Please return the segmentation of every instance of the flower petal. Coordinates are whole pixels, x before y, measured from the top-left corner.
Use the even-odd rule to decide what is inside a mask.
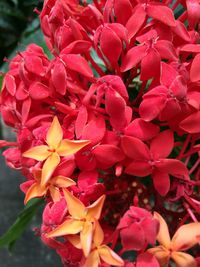
[[[102,195],[101,197],[96,200],[93,204],[87,207],[87,219],[90,219],[88,220],[95,218],[97,220],[99,220],[105,199],[105,195]]]
[[[193,222],[195,223],[190,223],[182,226],[178,229],[172,239],[172,243],[173,249],[178,251],[181,250],[186,250],[192,247],[196,244],[198,243],[197,235],[198,236],[200,236],[200,223],[198,222]]]
[[[157,238],[158,242],[166,248],[170,248],[171,243],[168,227],[165,221],[161,215],[159,213],[155,212],[154,213],[154,218],[158,220],[160,224],[159,232],[158,233]]]
[[[131,158],[136,160],[140,160],[149,159],[150,157],[149,149],[148,149],[147,145],[142,142],[142,141],[137,138],[128,136],[123,136],[122,139],[122,143],[121,141],[122,148],[127,156]]]
[[[161,196],[165,196],[168,192],[170,188],[170,179],[168,174],[163,172],[161,172],[157,170],[152,173],[153,183],[156,190]]]
[[[49,146],[56,149],[60,143],[63,137],[63,131],[57,117],[55,116],[51,125],[49,129],[48,130],[46,137],[46,141]]]
[[[144,177],[152,173],[152,169],[151,165],[147,162],[143,161],[134,161],[134,162],[130,164],[126,167],[125,172],[126,173],[137,176],[142,177]]]
[[[49,189],[51,197],[52,198],[54,203],[60,201],[61,197],[61,194],[59,189],[53,186],[49,186]]]
[[[90,143],[90,141],[86,140],[78,140],[74,141],[65,139],[63,140],[62,140],[59,146],[56,151],[61,156],[62,156],[66,157],[74,154]]]
[[[174,138],[173,133],[171,130],[167,130],[158,134],[152,141],[150,146],[150,150],[156,158],[164,158],[168,157],[171,152],[173,148],[174,142]]]
[[[52,154],[48,157],[43,166],[42,169],[41,184],[42,186],[46,184],[55,170],[57,166],[58,166],[60,162],[60,158],[58,154],[56,153],[50,153]]]
[[[188,176],[188,170],[185,164],[182,162],[176,159],[163,159],[159,161],[161,162],[156,162],[155,165],[159,170],[159,171],[168,173],[169,174],[176,176],[178,175],[178,176],[182,175],[183,176]]]
[[[170,252],[162,246],[156,246],[158,247],[151,248],[147,250],[149,252],[153,254],[156,258],[160,264],[160,266],[166,266],[168,264],[170,257]]]
[[[82,249],[85,256],[86,257],[88,256],[91,250],[92,241],[93,237],[93,224],[90,222],[86,221],[83,226],[83,228],[80,234],[80,237]]]
[[[67,204],[68,209],[71,216],[75,218],[80,218],[80,219],[85,217],[85,211],[86,209],[83,203],[69,192],[68,190],[63,190],[64,194]]]
[[[104,239],[104,233],[98,221],[95,221],[95,225],[93,237],[93,241],[96,246],[100,246],[102,243]]]
[[[49,238],[58,237],[67,235],[72,234],[76,234],[82,231],[84,222],[77,220],[69,219],[67,220],[55,229],[46,235],[48,239]]]
[[[108,247],[108,246],[105,245],[101,246],[98,250],[100,258],[106,263],[110,264],[111,265],[118,266],[122,266],[124,265],[124,261],[112,250]]]
[[[76,184],[76,182],[75,182],[71,179],[67,177],[60,175],[59,176],[53,177],[51,180],[51,184],[55,185],[54,186],[62,188],[63,187],[68,187]]]
[[[27,192],[24,200],[24,204],[26,205],[29,200],[36,197],[40,197],[44,195],[46,193],[47,189],[46,187],[41,187],[40,184],[36,183],[32,184],[30,188],[29,188]]]
[[[94,250],[87,258],[85,264],[85,266],[83,267],[98,267],[100,262],[99,254],[97,250]]]
[[[175,261],[177,267],[197,267],[197,262],[194,257],[186,253],[180,252],[174,252],[171,254],[171,258]]]
[[[48,146],[44,145],[40,145],[42,146],[36,146],[31,148],[22,154],[23,157],[31,158],[39,161],[42,161],[48,158],[51,154],[52,153],[47,150],[49,149]]]

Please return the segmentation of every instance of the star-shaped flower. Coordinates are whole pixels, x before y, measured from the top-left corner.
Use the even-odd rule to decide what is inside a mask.
[[[187,250],[199,243],[200,231],[200,223],[196,222],[183,225],[179,228],[171,239],[170,238],[168,227],[165,221],[162,216],[155,212],[154,216],[160,223],[160,229],[158,234],[157,239],[160,244],[159,246],[147,250],[151,253],[155,255],[161,266],[166,266],[169,262],[170,258],[173,259],[177,267],[197,267],[197,263],[194,257],[189,254],[181,251]]]
[[[42,186],[43,186],[47,183],[57,166],[59,165],[60,161],[60,157],[66,157],[74,154],[84,147],[90,143],[90,141],[84,140],[73,140],[63,139],[63,131],[59,122],[56,116],[55,116],[46,136],[46,141],[47,145],[43,145],[37,146],[31,148],[27,151],[23,153],[24,158],[25,157],[30,158],[40,161],[45,161],[42,168],[41,185]]]
[[[104,243],[103,245],[104,235],[103,231],[100,225],[97,220],[97,222],[95,224],[95,228],[94,232],[92,249],[91,252],[87,258],[84,267],[98,267],[101,262],[102,261],[110,265],[115,266],[124,266],[124,263],[122,259],[111,249],[106,245]]]
[[[41,197],[46,195],[49,190],[49,192],[50,194],[54,202],[55,202],[59,201],[61,197],[59,188],[66,188],[68,187],[76,184],[73,180],[67,177],[61,176],[61,175],[53,177],[48,181],[48,183],[43,186],[41,186],[41,170],[36,170],[33,175],[34,175],[35,181],[29,188],[26,193],[26,195],[24,201],[25,205],[31,199],[37,197]]]
[[[67,190],[63,190],[67,204],[68,210],[70,215],[65,222],[49,233],[47,235],[48,238],[57,237],[68,235],[72,235],[80,233],[80,238],[81,246],[86,257],[89,255],[91,248],[93,237],[94,227],[95,221],[99,220],[105,199],[105,195],[103,195],[98,199],[94,203],[87,207],[78,199],[74,196]]]

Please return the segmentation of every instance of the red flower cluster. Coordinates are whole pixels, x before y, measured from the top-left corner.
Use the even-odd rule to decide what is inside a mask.
[[[17,142],[0,141],[0,146],[12,146],[3,152],[7,163],[12,168],[19,169],[28,180],[21,185],[22,191],[26,194],[25,203],[36,197],[44,197],[46,202],[41,229],[41,240],[60,255],[64,266],[75,266],[94,267],[101,266],[152,267],[165,266],[173,261],[180,267],[197,267],[199,254],[200,230],[200,160],[199,156],[200,124],[200,5],[198,0],[155,1],[131,0],[100,0],[88,1],[66,0],[46,0],[40,15],[41,26],[48,47],[52,55],[50,60],[40,46],[31,44],[11,61],[9,71],[5,74],[1,96],[1,113],[5,123],[16,130]],[[167,227],[167,223],[170,227],[170,235]],[[156,240],[161,244],[157,247]]]

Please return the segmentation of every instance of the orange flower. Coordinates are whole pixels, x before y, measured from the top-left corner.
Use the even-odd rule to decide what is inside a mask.
[[[60,124],[56,116],[55,116],[51,125],[47,133],[46,140],[47,145],[43,145],[37,146],[31,148],[27,151],[23,153],[24,158],[25,157],[30,158],[40,161],[45,161],[42,168],[41,185],[42,187],[46,184],[56,168],[59,165],[60,161],[60,157],[62,156],[66,157],[74,154],[84,147],[90,143],[90,141],[84,140],[78,140],[74,141],[65,139],[63,139],[63,132]]]
[[[41,170],[36,170],[38,171],[35,171],[33,175],[34,175],[35,181],[30,187],[26,193],[26,194],[24,202],[26,205],[28,201],[33,198],[37,197],[41,197],[45,195],[49,191],[52,198],[54,202],[56,202],[60,200],[60,193],[59,188],[65,188],[76,184],[73,180],[67,177],[61,176],[56,176],[50,179],[48,183],[46,185],[42,186],[40,181],[41,179]]]
[[[68,210],[70,215],[64,223],[59,226],[54,230],[47,234],[47,238],[58,237],[68,235],[72,235],[80,233],[80,239],[81,247],[83,250],[85,256],[87,257],[90,252],[92,243],[94,227],[94,223],[99,220],[105,199],[105,195],[103,195],[91,205],[87,207],[78,199],[74,196],[67,190],[63,190],[67,204]]]
[[[151,253],[155,255],[161,266],[167,265],[171,257],[176,264],[177,267],[197,267],[197,263],[193,256],[189,254],[181,251],[189,249],[195,245],[199,242],[198,238],[200,235],[200,223],[198,222],[190,223],[182,226],[177,230],[172,239],[170,237],[168,227],[165,221],[162,216],[155,212],[154,216],[160,223],[160,229],[158,234],[157,239],[160,244],[161,245],[147,250]]]
[[[106,263],[113,266],[124,266],[124,261],[112,250],[107,246],[103,244],[102,245],[104,238],[104,234],[102,229],[98,221],[96,221],[95,226],[94,234],[93,239],[93,243],[91,252],[87,258],[84,267],[98,267],[101,262],[101,260]]]

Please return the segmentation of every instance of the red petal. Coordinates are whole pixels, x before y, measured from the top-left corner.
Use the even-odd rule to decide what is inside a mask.
[[[29,89],[29,93],[31,98],[38,100],[44,99],[48,97],[49,95],[49,88],[43,84],[39,82],[36,82],[32,84]]]
[[[185,164],[182,162],[176,159],[164,159],[159,162],[156,162],[155,165],[159,170],[159,171],[163,172],[176,176],[188,176],[188,170]]]
[[[122,51],[122,45],[121,41],[115,32],[108,27],[106,25],[102,30],[100,40],[100,46],[103,53],[108,60],[111,64],[111,65],[115,65],[117,62],[119,58]]]
[[[15,79],[12,75],[6,74],[5,79],[5,85],[9,93],[13,96],[14,96],[16,92],[16,88]]]
[[[181,128],[187,132],[190,133],[199,133],[200,131],[200,122],[199,124],[200,118],[200,111],[197,112],[192,114],[182,121],[181,120],[180,127]]]
[[[190,73],[190,78],[192,82],[196,82],[200,80],[200,73],[199,69],[200,63],[200,54],[197,54],[194,59],[191,66]]]
[[[25,57],[25,66],[28,71],[32,73],[37,75],[42,76],[45,74],[45,69],[43,65],[42,60],[37,56],[31,56],[29,55]]]
[[[121,142],[122,148],[126,155],[131,158],[135,160],[142,160],[147,159],[147,161],[150,157],[150,153],[148,148],[146,144],[145,144],[140,140],[138,138],[126,136],[123,136]]]
[[[188,19],[190,28],[194,29],[196,25],[199,21],[200,15],[200,8],[199,1],[197,0],[187,0],[186,3],[187,7]]]
[[[107,145],[102,145],[96,146],[94,150],[92,152],[95,156],[98,162],[103,163],[103,164],[111,166],[120,161],[124,159],[124,155],[122,151],[117,147],[113,145],[109,145],[105,144]],[[106,154],[106,158],[105,156]]]
[[[126,167],[125,172],[126,173],[137,176],[142,177],[144,177],[150,175],[152,172],[152,168],[150,164],[144,161],[134,161],[134,162],[130,164]]]
[[[78,179],[78,187],[82,190],[84,191],[88,189],[88,187],[97,183],[98,173],[97,171],[83,171],[79,174]]]
[[[150,145],[150,150],[152,154],[153,154],[155,158],[164,158],[168,157],[172,150],[174,145],[174,138],[173,133],[171,130],[167,130],[158,134],[152,141]]]
[[[75,123],[75,129],[76,137],[79,138],[81,137],[83,129],[87,122],[88,116],[87,110],[85,106],[81,106],[79,109],[78,115],[76,120]]]
[[[166,104],[166,98],[168,98],[164,95],[165,96],[161,96],[157,95],[159,96],[149,97],[144,99],[141,103],[139,107],[139,113],[142,119],[143,119],[146,121],[150,121],[154,119],[158,116],[165,106]]]
[[[132,15],[129,19],[126,25],[127,31],[128,29],[128,38],[130,39],[139,31],[143,24],[145,20],[146,16],[146,12],[144,10],[143,6],[139,5],[135,8],[135,9]]]
[[[136,267],[150,267],[148,266],[154,267],[158,267],[160,266],[158,262],[155,257],[155,256],[148,252],[144,252],[146,253],[139,254],[139,257],[138,255],[137,260]]]
[[[143,81],[148,80],[152,78],[156,77],[160,75],[160,67],[161,59],[159,54],[155,49],[151,49],[147,52],[149,53],[142,59],[141,64],[141,72],[140,79]]]
[[[164,40],[159,40],[155,45],[155,50],[156,48],[159,53],[162,59],[175,60],[176,62],[177,58],[177,57],[175,49],[173,45],[170,41]]]
[[[143,141],[145,141],[151,139],[156,136],[159,132],[159,127],[153,123],[147,122],[140,118],[136,118],[138,119],[133,120],[126,128],[124,132],[125,135],[132,136],[142,140]]]
[[[152,173],[153,183],[156,190],[161,196],[165,196],[168,192],[170,188],[170,179],[168,174],[164,172],[157,171],[157,170]]]
[[[66,81],[67,79],[66,70],[62,62],[58,62],[60,63],[56,63],[54,66],[52,74],[52,80],[53,84],[56,89],[56,91],[62,95],[64,95],[66,92],[67,86]]]
[[[175,27],[176,26],[176,22],[172,11],[169,7],[155,3],[153,3],[151,2],[148,6],[147,4],[147,9],[146,9],[148,16],[153,18],[171,27]]]
[[[70,54],[66,55],[62,55],[62,58],[67,65],[67,68],[74,71],[79,73],[86,77],[91,78],[93,77],[93,73],[86,59],[79,55],[73,54]]]
[[[136,66],[142,59],[146,55],[146,51],[147,49],[146,45],[138,45],[140,46],[135,46],[129,50],[122,61],[121,71],[124,72],[129,70]]]

